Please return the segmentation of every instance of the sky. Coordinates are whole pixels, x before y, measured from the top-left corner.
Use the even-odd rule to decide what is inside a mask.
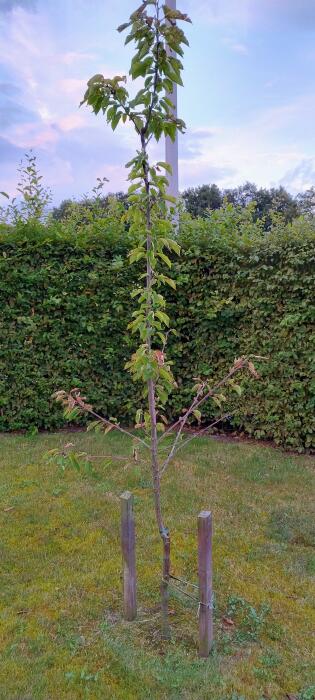
[[[180,189],[216,182],[222,188],[233,187],[250,180],[263,187],[283,185],[293,194],[315,186],[315,0],[177,0],[178,7],[189,14],[193,23],[185,26],[190,45],[185,54],[184,87],[179,90],[179,115],[187,124],[186,134],[180,138]],[[14,195],[17,182],[17,167],[24,154],[31,149],[36,153],[45,184],[52,189],[55,204],[66,198],[90,193],[98,176],[109,178],[108,191],[126,190],[126,163],[133,156],[137,143],[130,127],[121,127],[113,134],[102,116],[95,117],[86,107],[78,108],[88,79],[97,72],[108,76],[128,73],[132,53],[116,30],[140,3],[130,0],[0,0],[0,189]],[[163,158],[163,143],[153,149],[152,157]]]

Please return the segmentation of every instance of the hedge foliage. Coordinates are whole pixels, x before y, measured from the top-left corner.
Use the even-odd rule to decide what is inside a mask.
[[[222,377],[236,356],[249,353],[267,357],[257,362],[261,377],[260,382],[244,378],[244,392],[241,398],[235,397],[232,423],[252,435],[296,448],[314,447],[314,416],[315,396],[314,373],[314,319],[315,235],[314,224],[301,220],[285,227],[280,221],[267,236],[253,223],[250,213],[240,215],[233,207],[213,213],[208,220],[184,220],[180,235],[183,251],[180,261],[174,261],[174,276],[177,281],[177,292],[168,291],[168,309],[178,335],[170,337],[170,348],[179,389],[173,395],[169,410],[175,417],[186,404],[195,376]],[[22,227],[19,231],[0,234],[0,298],[1,302],[0,395],[0,431],[32,428],[49,429],[61,427],[64,423],[60,407],[50,399],[54,390],[80,386],[98,411],[126,422],[133,422],[141,388],[134,385],[124,367],[133,349],[134,341],[126,330],[133,306],[130,293],[138,272],[125,261],[129,245],[128,236],[118,222],[104,222],[101,227],[93,226],[84,234],[74,234],[58,224],[47,227]],[[207,418],[217,414],[216,406],[209,404]]]

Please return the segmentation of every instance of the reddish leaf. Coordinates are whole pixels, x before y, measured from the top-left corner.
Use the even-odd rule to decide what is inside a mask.
[[[231,618],[225,617],[223,617],[222,620],[224,624],[225,625],[229,627],[234,627],[235,623],[234,622]]]

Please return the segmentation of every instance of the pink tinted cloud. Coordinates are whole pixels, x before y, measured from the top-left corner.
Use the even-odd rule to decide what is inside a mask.
[[[79,129],[84,127],[86,123],[86,119],[83,112],[81,113],[77,113],[69,114],[62,118],[56,121],[56,126],[64,132],[69,132],[74,130]]]
[[[37,148],[44,148],[51,147],[58,142],[59,138],[58,131],[54,125],[48,125],[39,123],[24,123],[9,130],[10,141],[16,146],[24,149]]]
[[[78,63],[90,61],[95,59],[97,55],[86,52],[82,52],[71,51],[58,55],[57,59],[60,63],[67,66],[71,66]]]

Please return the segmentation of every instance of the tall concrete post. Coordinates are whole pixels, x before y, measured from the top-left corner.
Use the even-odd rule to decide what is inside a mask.
[[[177,199],[179,196],[179,180],[178,157],[178,133],[176,133],[176,139],[174,143],[167,135],[165,142],[165,161],[171,165],[172,169],[172,175],[168,175],[169,183],[169,194]],[[174,88],[172,93],[167,94],[167,97],[171,100],[174,105],[174,116],[177,117],[177,86],[175,83]],[[176,8],[176,0],[166,0],[166,5],[175,11]],[[169,49],[171,56],[173,52]]]

